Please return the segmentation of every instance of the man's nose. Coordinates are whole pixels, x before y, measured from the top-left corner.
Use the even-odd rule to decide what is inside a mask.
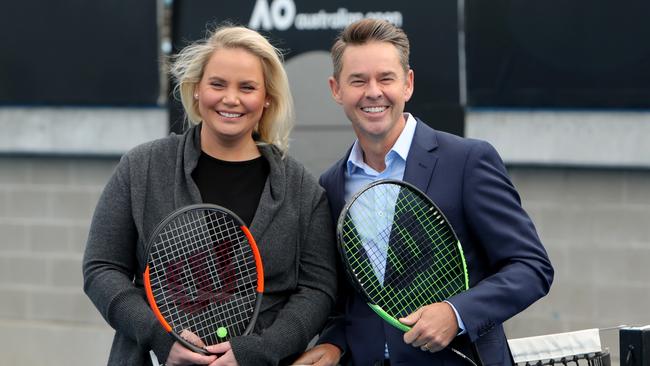
[[[367,87],[365,93],[367,98],[372,99],[376,99],[380,98],[383,94],[383,93],[379,85],[376,81],[372,80],[370,80],[367,85]]]

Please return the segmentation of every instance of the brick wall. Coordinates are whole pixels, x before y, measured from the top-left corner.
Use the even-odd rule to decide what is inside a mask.
[[[47,359],[48,365],[105,365],[112,332],[84,294],[82,288],[81,262],[91,216],[98,197],[117,160],[102,159],[30,158],[1,157],[0,163],[0,352],[3,358],[2,365],[37,365]]]
[[[549,295],[505,324],[509,337],[521,337],[593,328],[605,328],[623,324],[634,325],[650,325],[648,313],[650,299],[650,171],[635,170],[553,169],[511,168],[510,172],[514,182],[522,196],[524,206],[533,217],[556,271],[555,280]],[[614,360],[618,365],[618,331],[611,330],[601,332],[602,344],[610,349]]]
[[[102,365],[106,363],[112,332],[82,292],[81,261],[91,215],[100,192],[116,163],[116,159],[35,158],[5,156],[0,158],[0,351],[4,363],[19,366],[41,364],[46,354],[49,365]],[[650,171],[510,167],[512,178],[522,196],[524,205],[533,218],[556,269],[555,283],[549,295],[505,324],[510,338],[624,324],[642,325],[650,323],[647,310],[650,303],[650,196]],[[602,333],[604,345],[610,348],[617,364],[618,348],[616,331]],[[306,149],[293,152],[302,160],[321,161],[320,152]]]

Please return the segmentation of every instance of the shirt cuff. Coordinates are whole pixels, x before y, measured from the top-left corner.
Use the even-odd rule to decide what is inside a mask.
[[[453,310],[456,317],[457,323],[458,323],[459,331],[457,335],[462,335],[466,333],[465,327],[464,323],[454,305],[450,302],[445,300],[444,302],[450,305]]]

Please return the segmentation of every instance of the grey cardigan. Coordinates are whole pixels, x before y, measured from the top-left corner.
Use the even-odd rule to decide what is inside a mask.
[[[192,128],[182,135],[174,135],[138,146],[124,155],[101,195],[93,217],[83,261],[84,289],[103,317],[116,330],[108,365],[149,365],[149,349],[154,351],[160,361],[166,360],[173,341],[159,324],[149,307],[142,286],[143,266],[146,260],[145,245],[153,229],[170,212],[184,206],[201,202],[201,195],[191,176],[200,155],[200,125]],[[324,191],[310,174],[297,162],[289,157],[283,158],[278,149],[271,145],[260,145],[259,149],[270,165],[270,172],[250,229],[259,246],[265,270],[265,295],[254,334],[232,338],[231,343],[234,354],[240,365],[273,365],[281,363],[283,359],[301,352],[323,325],[334,302],[336,278],[335,247],[332,223]]]

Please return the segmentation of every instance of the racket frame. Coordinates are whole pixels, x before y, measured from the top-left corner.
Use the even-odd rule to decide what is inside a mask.
[[[241,335],[247,335],[251,333],[253,329],[260,311],[264,289],[264,273],[262,259],[257,244],[245,223],[232,211],[218,205],[203,203],[185,206],[175,210],[169,214],[156,226],[148,240],[145,251],[145,258],[143,278],[144,286],[147,300],[155,316],[166,332],[171,335],[174,339],[185,347],[197,353],[205,355],[212,355],[204,348],[199,347],[185,339],[175,332],[172,327],[159,309],[154,297],[150,279],[149,257],[151,249],[158,236],[162,230],[168,223],[186,212],[196,210],[214,210],[223,212],[235,221],[246,237],[253,253],[257,274],[257,278],[256,297],[255,302],[248,326]]]
[[[354,194],[352,198],[347,202],[338,218],[336,234],[337,238],[337,246],[343,262],[345,270],[350,282],[358,293],[362,295],[364,299],[372,310],[391,325],[405,332],[409,331],[411,327],[400,322],[399,320],[388,313],[380,306],[375,304],[366,291],[359,283],[358,279],[348,264],[346,252],[344,248],[343,227],[350,208],[359,197],[369,190],[378,185],[391,184],[402,186],[407,188],[427,202],[437,211],[448,226],[455,239],[457,249],[462,262],[464,278],[464,290],[469,289],[469,278],[466,261],[463,249],[459,240],[451,224],[442,211],[429,197],[416,187],[408,182],[392,179],[382,179],[370,183]]]

